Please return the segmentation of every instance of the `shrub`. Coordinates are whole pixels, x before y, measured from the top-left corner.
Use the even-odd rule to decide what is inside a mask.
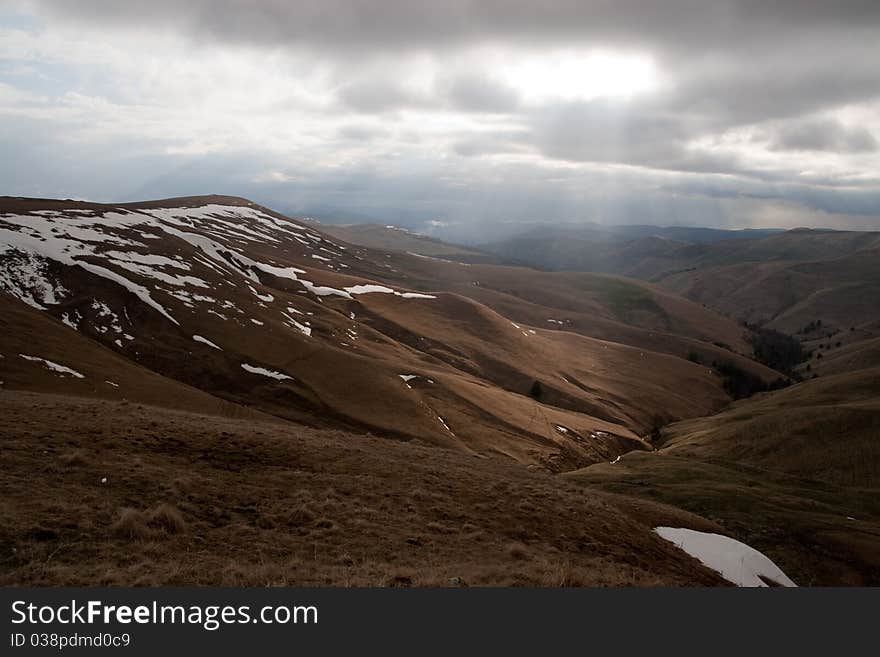
[[[124,508],[121,513],[119,519],[112,525],[112,531],[120,537],[132,540],[143,540],[148,538],[153,535],[153,531],[149,528],[145,514],[138,510],[131,508]]]
[[[111,530],[118,536],[132,540],[145,540],[163,534],[172,534],[181,533],[186,530],[186,524],[180,511],[175,507],[164,502],[146,512],[131,508],[123,508],[117,521],[112,525]]]
[[[536,380],[532,385],[529,393],[531,397],[539,401],[543,395],[543,388],[541,382]]]
[[[148,514],[148,524],[153,527],[159,528],[170,534],[183,533],[186,529],[186,524],[180,511],[175,507],[165,503],[161,503]]]
[[[758,377],[747,372],[730,362],[725,362],[713,361],[712,367],[722,378],[724,388],[729,395],[735,399],[739,399],[751,396],[753,394],[767,390],[767,385]]]

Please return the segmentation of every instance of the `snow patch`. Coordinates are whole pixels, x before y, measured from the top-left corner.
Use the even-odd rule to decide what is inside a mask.
[[[373,293],[380,293],[391,294],[405,298],[436,299],[436,296],[426,294],[407,292],[401,293],[385,286],[374,284],[362,284],[344,288],[345,291],[353,295]]]
[[[740,587],[764,587],[768,586],[761,576],[781,586],[796,587],[795,583],[785,575],[777,565],[762,553],[749,546],[734,539],[721,535],[682,528],[658,527],[653,530],[663,538],[672,543],[710,568],[720,573],[726,579]]]
[[[26,360],[34,362],[40,362],[51,371],[64,375],[71,375],[77,378],[81,379],[85,378],[84,375],[77,371],[49,360],[34,356],[19,354],[20,357]]]
[[[72,319],[68,313],[62,313],[61,317],[61,321],[66,325],[75,330],[79,330],[78,323],[80,320],[78,311],[75,318],[76,319]]]
[[[276,371],[243,363],[242,362],[241,367],[248,372],[259,375],[278,380],[292,380],[294,378]]]
[[[213,348],[219,350],[223,351],[219,346],[207,339],[202,336],[198,335],[193,335],[192,338],[195,341],[209,346]]]
[[[306,324],[301,323],[291,317],[285,313],[281,313],[288,320],[288,325],[292,327],[297,329],[307,336],[311,336],[312,328]]]

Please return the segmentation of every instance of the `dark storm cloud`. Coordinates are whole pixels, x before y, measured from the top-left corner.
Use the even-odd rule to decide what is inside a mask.
[[[757,52],[737,58],[727,57],[707,67],[682,68],[677,71],[679,78],[667,97],[669,110],[689,112],[712,118],[721,126],[736,125],[808,113],[880,97],[880,77],[876,68],[877,44],[872,42],[842,43],[848,38],[845,33],[831,32],[813,42],[781,43],[769,52]]]
[[[516,91],[483,75],[469,74],[459,76],[451,82],[446,93],[456,109],[471,111],[494,113],[501,113],[510,112],[516,109],[519,103],[519,98]]]
[[[480,70],[480,62],[473,62],[474,70],[427,92],[411,90],[394,79],[394,57],[404,64],[410,52],[444,53],[444,49],[487,43],[502,43],[521,48],[606,47],[650,52],[669,75],[659,96],[666,112],[688,117],[696,137],[709,126],[716,130],[742,124],[802,115],[880,96],[877,37],[880,20],[880,3],[875,0],[715,0],[672,0],[667,2],[558,0],[546,3],[523,0],[323,0],[319,2],[290,2],[286,0],[156,0],[132,3],[113,0],[33,0],[33,6],[89,24],[158,25],[214,41],[314,51],[338,60],[342,82],[337,93],[342,105],[366,114],[445,103],[466,111],[503,112],[515,110],[519,100],[515,91],[492,80],[491,70]],[[392,58],[381,79],[357,77],[361,60],[382,54]],[[633,119],[639,132],[661,119],[650,115]]]
[[[505,153],[524,152],[529,142],[530,134],[525,130],[512,130],[510,131],[494,131],[473,135],[466,135],[454,141],[451,148],[456,154],[467,157]]]
[[[408,107],[416,107],[428,105],[429,101],[425,96],[402,85],[392,80],[386,79],[377,79],[360,80],[343,86],[338,93],[338,99],[345,106],[359,112],[366,113],[378,113]]]
[[[358,142],[367,142],[389,136],[389,131],[379,126],[359,124],[350,124],[340,128],[337,134],[340,139]]]
[[[796,122],[780,128],[772,144],[773,148],[780,150],[849,152],[854,153],[876,151],[878,147],[878,141],[870,131],[863,127],[847,127],[834,120],[813,120]]]
[[[289,45],[320,44],[337,47],[368,46],[372,48],[427,47],[485,39],[562,40],[601,40],[678,49],[682,47],[745,47],[760,40],[829,29],[857,30],[880,19],[880,5],[872,0],[768,0],[671,0],[663,3],[640,0],[591,1],[563,0],[542,3],[526,0],[331,0],[300,2],[285,0],[152,0],[148,2],[120,2],[116,0],[35,0],[31,3],[91,22],[160,22],[220,39]]]
[[[876,0],[668,0],[660,3],[641,0],[261,0],[153,0],[144,3],[113,0],[31,0],[27,3],[45,23],[75,23],[110,34],[130,30],[183,35],[186,42],[290,53],[310,68],[327,70],[329,139],[316,149],[315,171],[320,171],[320,156],[348,146],[371,151],[369,166],[341,156],[327,173],[291,171],[300,182],[251,183],[254,171],[276,171],[272,158],[235,156],[252,169],[237,168],[234,176],[215,165],[212,179],[293,210],[370,216],[464,217],[490,207],[496,216],[596,217],[627,222],[665,212],[692,223],[722,223],[718,203],[780,201],[823,212],[880,215],[878,180],[872,175],[880,134],[876,121],[866,128],[839,110],[880,101],[880,3]],[[498,73],[499,60],[481,59],[481,46],[499,46],[527,59],[555,50],[584,52],[593,49],[649,56],[659,73],[657,89],[628,98],[533,97]],[[534,157],[532,168],[495,176],[491,163],[479,170],[479,162],[500,154]],[[208,180],[188,170],[176,177],[157,177],[142,191],[164,195],[160,189]],[[561,161],[591,170],[581,178],[541,177]],[[407,66],[425,54],[432,64],[427,75],[406,77]],[[418,157],[436,158],[452,168],[439,172],[412,164]],[[406,115],[424,116],[427,137],[405,122]],[[622,177],[619,165],[636,169],[642,178]],[[603,168],[627,183],[619,188],[607,180]],[[402,155],[382,162],[379,146]],[[833,171],[818,156],[839,156]],[[600,184],[601,203],[585,192]],[[301,99],[294,98],[290,112],[301,109]],[[378,175],[372,168],[392,166]]]
[[[676,117],[649,110],[638,109],[621,102],[601,100],[590,102],[567,103],[537,114],[533,119],[533,141],[544,155],[556,158],[577,161],[594,161],[624,163],[643,163],[649,166],[654,163],[681,156],[681,142],[688,134],[687,126]]]

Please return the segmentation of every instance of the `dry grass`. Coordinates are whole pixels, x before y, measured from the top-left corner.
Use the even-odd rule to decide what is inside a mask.
[[[513,542],[505,545],[505,552],[512,558],[516,560],[528,560],[531,556],[527,547],[522,542]]]
[[[116,535],[133,540],[144,540],[155,537],[161,534],[177,534],[186,531],[186,524],[180,511],[176,508],[166,503],[162,503],[154,508],[144,512],[133,508],[123,508],[119,517],[113,524],[111,528]]]
[[[637,517],[623,512],[607,498],[554,475],[531,472],[505,458],[479,459],[455,451],[291,425],[240,422],[138,406],[22,393],[0,392],[0,440],[4,446],[0,497],[0,583],[26,585],[387,585],[391,586],[572,585],[722,585],[718,577],[651,532],[651,514]],[[679,512],[652,506],[656,517]],[[695,520],[682,514],[675,521],[686,527]],[[65,456],[78,453],[76,468]]]
[[[698,459],[661,451],[656,453],[630,453],[617,463],[592,466],[564,476],[585,486],[619,494],[618,502],[631,516],[642,517],[639,499],[650,503],[661,502],[685,509],[715,521],[728,534],[767,554],[800,586],[880,585],[880,498],[876,489],[847,488],[727,461]],[[657,519],[653,507],[647,515],[659,524],[672,525],[672,520]]]
[[[718,415],[673,424],[663,430],[663,449],[672,454],[730,461],[848,486],[880,487],[880,369],[870,369],[859,372],[819,378],[770,394],[739,402]]]

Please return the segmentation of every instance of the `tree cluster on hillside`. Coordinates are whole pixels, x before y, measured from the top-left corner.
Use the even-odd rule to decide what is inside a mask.
[[[759,377],[744,370],[730,361],[712,361],[712,369],[722,378],[723,387],[728,394],[735,399],[740,399],[752,396],[757,393],[784,388],[791,385],[791,380],[781,377],[768,384]]]
[[[748,326],[750,330],[749,341],[753,348],[756,360],[778,371],[788,374],[792,372],[794,367],[808,358],[808,354],[804,350],[800,341],[793,337],[779,331],[772,329]]]

